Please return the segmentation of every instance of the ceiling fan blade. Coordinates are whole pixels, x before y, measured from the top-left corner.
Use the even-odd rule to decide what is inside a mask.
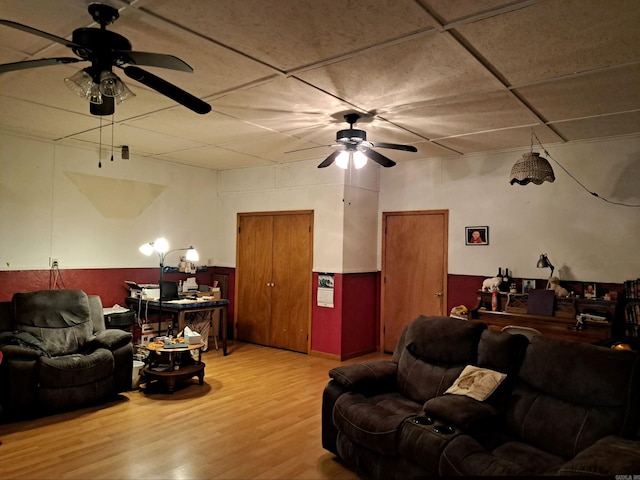
[[[339,145],[333,145],[327,144],[329,145],[318,145],[310,147],[307,147],[299,149],[292,150],[284,152],[285,154],[298,152],[315,149],[319,148],[334,147]]]
[[[336,150],[330,155],[321,163],[319,164],[317,168],[323,168],[327,167],[333,163],[336,158],[341,152],[341,150]]]
[[[78,47],[82,48],[81,46],[71,41],[43,31],[15,22],[8,20],[0,19],[0,25],[4,25],[13,28],[35,35],[39,36],[46,39],[54,42],[59,43],[68,47]]]
[[[33,60],[10,63],[0,65],[0,74],[12,71],[53,65],[73,63],[83,61],[79,59],[71,57],[61,57],[59,58],[52,58]]]
[[[124,71],[127,76],[147,86],[172,99],[195,112],[201,114],[205,114],[211,111],[211,106],[207,103],[174,85],[149,72],[134,66],[124,67]]]
[[[413,152],[417,152],[417,148],[411,145],[406,145],[386,143],[378,142],[374,142],[373,147],[385,148],[406,151]]]
[[[386,168],[395,166],[397,162],[395,162],[383,155],[371,149],[367,149],[362,151],[366,156],[377,163]]]
[[[188,72],[193,72],[192,67],[178,57],[171,55],[157,53],[133,51],[122,51],[119,56],[122,61],[127,64],[150,66],[181,71]]]

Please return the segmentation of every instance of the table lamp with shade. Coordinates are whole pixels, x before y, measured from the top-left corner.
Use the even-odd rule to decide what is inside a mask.
[[[154,241],[146,243],[139,247],[139,251],[145,255],[149,256],[156,252],[159,259],[160,272],[159,293],[159,309],[158,332],[159,336],[161,333],[161,325],[163,313],[162,311],[163,289],[163,283],[164,265],[166,257],[170,253],[178,251],[186,251],[186,260],[194,262],[199,260],[198,252],[192,246],[183,248],[171,249],[170,250],[168,241],[165,238],[161,237]]]

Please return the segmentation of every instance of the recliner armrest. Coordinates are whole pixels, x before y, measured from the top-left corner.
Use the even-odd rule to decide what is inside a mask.
[[[465,429],[470,429],[481,426],[486,422],[495,420],[499,412],[495,407],[488,403],[479,401],[463,395],[446,394],[429,399],[424,405],[423,409],[427,415],[446,421],[450,425]]]
[[[85,345],[85,349],[90,350],[94,350],[97,348],[105,348],[112,351],[125,345],[131,342],[132,338],[133,338],[131,333],[116,329],[110,329],[97,332],[95,336]]]
[[[8,360],[17,358],[22,359],[36,359],[43,356],[43,352],[36,349],[25,346],[19,345],[2,345],[1,349],[3,357],[3,362]]]
[[[334,368],[329,371],[329,376],[346,389],[350,391],[386,391],[395,388],[397,372],[397,363],[390,361],[378,361],[342,366]]]
[[[0,332],[0,347],[4,356],[8,358],[37,358],[41,356],[50,356],[49,352],[46,351],[44,343],[38,338],[28,332],[14,331],[16,332]]]
[[[614,435],[602,438],[592,445],[581,452],[558,469],[558,475],[569,476],[579,476],[596,475],[601,476],[630,475],[640,472],[640,440],[633,440]]]

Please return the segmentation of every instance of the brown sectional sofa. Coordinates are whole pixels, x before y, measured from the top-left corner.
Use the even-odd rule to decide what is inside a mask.
[[[599,346],[540,337],[528,341],[524,336],[488,330],[484,324],[445,317],[420,316],[405,329],[391,360],[342,366],[329,371],[330,380],[323,393],[322,420],[322,441],[324,447],[365,478],[404,479],[446,476],[630,475],[640,473],[640,353],[633,351],[618,351]],[[468,365],[482,368],[481,373],[491,379],[483,401],[471,397],[471,388],[466,394],[446,393],[469,385],[468,377],[461,374]],[[499,375],[501,383],[493,382]]]

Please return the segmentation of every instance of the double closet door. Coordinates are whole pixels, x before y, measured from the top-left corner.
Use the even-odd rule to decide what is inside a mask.
[[[238,215],[236,289],[236,320],[237,338],[243,341],[308,353],[311,316],[312,290],[313,211],[296,212],[243,213]]]

